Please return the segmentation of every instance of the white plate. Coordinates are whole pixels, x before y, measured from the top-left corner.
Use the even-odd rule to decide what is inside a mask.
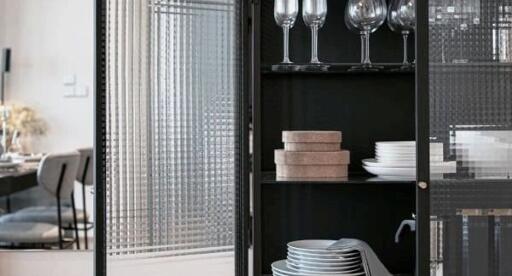
[[[354,257],[359,255],[361,254],[357,251],[351,250],[343,252],[343,251],[334,252],[332,251],[310,252],[299,251],[293,248],[288,248],[288,254],[300,258],[306,257],[311,258],[315,258],[327,260],[343,260],[347,258]]]
[[[337,268],[327,267],[308,266],[303,264],[299,264],[291,261],[290,260],[286,260],[286,261],[288,267],[299,271],[315,273],[317,272],[320,273],[347,273],[356,272],[362,268],[362,262],[360,262],[349,265],[342,267]]]
[[[365,275],[365,272],[363,271],[355,273],[310,273],[298,271],[294,269],[290,268],[286,265],[286,260],[282,260],[280,261],[273,262],[271,266],[274,273],[275,272],[276,272],[284,276],[330,276],[328,275],[337,276],[356,276]]]
[[[376,157],[374,158],[381,160],[381,159],[386,160],[410,160],[415,161],[416,159],[416,155],[389,155],[375,154]],[[444,159],[443,155],[430,155],[430,160],[436,160],[443,161]]]
[[[387,176],[408,177],[416,177],[416,168],[393,168],[381,167],[363,166],[363,168],[372,174],[380,176]],[[446,162],[441,166],[431,166],[430,169],[432,174],[452,173],[456,172],[455,162]]]
[[[343,265],[349,263],[353,263],[358,261],[361,259],[360,255],[355,255],[351,257],[347,257],[332,259],[321,258],[309,257],[302,256],[291,253],[288,253],[288,259],[293,261],[302,263],[307,264],[323,266],[330,267],[334,267]]]
[[[385,161],[374,159],[363,159],[362,161],[365,166],[377,167],[388,168],[415,168],[416,166],[416,162],[414,161],[399,161],[401,160],[389,161],[385,162]],[[430,166],[433,167],[439,167],[452,166],[451,162],[431,162]]]
[[[327,248],[336,242],[336,240],[298,240],[300,241],[295,241],[287,243],[288,250],[299,253],[308,253],[325,254],[342,253],[356,251],[352,249],[336,249],[328,250]]]
[[[416,142],[414,141],[381,141],[375,143],[376,147],[391,147],[395,148],[404,147],[416,147]],[[430,143],[430,148],[443,148],[443,143]]]
[[[407,161],[397,160],[385,162],[375,159],[363,159],[362,162],[365,166],[376,167],[391,167],[398,168],[403,167],[407,168],[416,167],[416,162],[414,161]]]
[[[375,142],[376,146],[416,146],[416,142],[414,141],[382,141],[378,142]]]

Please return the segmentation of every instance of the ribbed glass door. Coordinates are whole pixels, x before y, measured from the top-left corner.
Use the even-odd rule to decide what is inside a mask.
[[[458,276],[499,276],[512,275],[512,194],[512,105],[512,0],[429,0],[428,8],[429,94],[430,156],[430,232],[431,240],[430,261],[431,275]],[[456,162],[455,170],[448,174],[440,174],[435,168],[441,162]]]
[[[194,259],[199,260],[175,271],[184,275],[199,275],[201,270],[205,273],[213,271],[206,265],[216,259],[221,260],[214,266],[225,275],[234,275],[235,214],[240,181],[240,107],[242,96],[242,53],[240,28],[241,12],[239,0],[106,0],[106,142],[105,146],[106,182],[106,251],[109,274],[118,275],[115,263],[124,260],[166,258],[168,264]],[[161,275],[173,275],[173,267],[163,265]]]

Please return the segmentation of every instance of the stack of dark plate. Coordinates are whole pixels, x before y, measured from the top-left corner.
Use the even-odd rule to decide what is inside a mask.
[[[337,241],[331,240],[302,240],[288,243],[288,252],[287,259],[275,262],[272,265],[273,276],[351,276],[366,275],[360,251],[353,249],[331,249],[328,247]]]

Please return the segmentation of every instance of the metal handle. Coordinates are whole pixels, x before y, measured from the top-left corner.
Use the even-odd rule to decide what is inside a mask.
[[[409,226],[410,231],[412,232],[416,231],[416,221],[414,220],[404,220],[399,227],[395,235],[395,243],[399,243],[400,237],[405,227],[405,226]]]
[[[418,182],[418,187],[424,190],[428,188],[428,183],[421,181],[422,182]]]

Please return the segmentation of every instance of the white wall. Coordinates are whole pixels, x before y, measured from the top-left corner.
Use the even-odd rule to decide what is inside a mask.
[[[47,135],[34,142],[34,151],[47,152],[63,151],[93,145],[93,95],[94,29],[93,18],[94,10],[94,0],[0,0],[0,48],[7,47],[12,47],[12,70],[8,77],[6,98],[7,102],[13,102],[33,107],[47,123],[49,128]],[[88,97],[65,97],[64,95],[74,89],[82,94],[88,88]],[[77,84],[75,88],[64,85],[64,80],[76,74]]]

